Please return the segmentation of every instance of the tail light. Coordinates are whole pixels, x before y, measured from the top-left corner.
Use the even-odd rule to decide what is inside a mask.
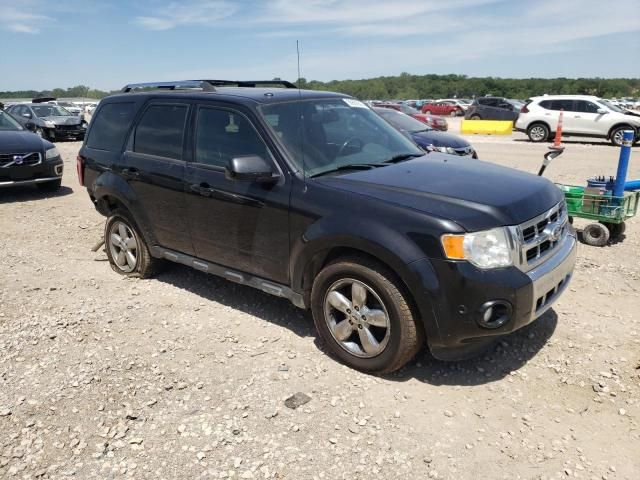
[[[521,108],[520,113],[529,113],[529,111],[527,107],[527,105],[525,105]]]
[[[76,161],[78,179],[80,186],[84,186],[84,176],[85,158],[80,155],[78,155]]]

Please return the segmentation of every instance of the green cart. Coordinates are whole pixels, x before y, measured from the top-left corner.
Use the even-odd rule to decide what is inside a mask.
[[[632,192],[625,192],[623,197],[614,197],[608,192],[601,194],[585,193],[585,187],[559,184],[557,185],[564,193],[569,217],[572,223],[574,217],[594,220],[599,223],[592,223],[584,227],[582,233],[583,241],[589,245],[598,246],[605,246],[610,239],[615,240],[625,232],[625,220],[632,217],[636,214],[640,200],[640,191]]]

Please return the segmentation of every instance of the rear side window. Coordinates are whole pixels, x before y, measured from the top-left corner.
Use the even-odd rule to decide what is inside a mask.
[[[87,147],[101,150],[114,151],[120,151],[124,142],[124,138],[131,124],[134,113],[134,103],[130,102],[122,102],[120,103],[110,103],[102,106],[93,119],[87,142]]]
[[[541,103],[547,104],[549,106],[544,106],[544,108],[557,111],[561,110],[568,111],[574,111],[574,104],[573,100],[569,99],[561,99],[557,100],[549,100]]]
[[[164,157],[178,160],[182,159],[184,130],[188,107],[184,105],[151,105],[145,111],[136,128],[133,150],[138,153]]]

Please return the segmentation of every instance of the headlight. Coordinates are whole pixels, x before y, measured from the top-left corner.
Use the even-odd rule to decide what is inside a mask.
[[[445,254],[449,259],[462,260],[467,260],[478,268],[485,269],[500,268],[512,265],[512,256],[509,238],[509,234],[506,228],[498,228],[490,230],[463,234],[444,234],[441,239]]]
[[[51,121],[44,121],[44,125],[49,128],[55,128],[55,123]]]
[[[451,147],[429,145],[427,148],[427,151],[435,151],[443,153],[454,154],[456,154],[455,149]]]
[[[46,150],[45,155],[45,157],[47,160],[59,157],[59,152],[55,146],[54,148],[53,148]]]

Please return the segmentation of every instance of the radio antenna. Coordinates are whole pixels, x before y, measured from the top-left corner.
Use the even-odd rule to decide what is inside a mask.
[[[305,155],[304,151],[305,135],[305,122],[303,113],[302,96],[300,85],[301,78],[300,69],[300,57],[299,40],[296,40],[297,66],[297,74],[298,79],[296,83],[297,83],[299,98],[299,119],[301,123],[301,127],[300,132],[301,132],[300,139],[301,143],[300,148],[302,159],[303,180],[305,184],[304,190],[306,191],[306,178]]]

